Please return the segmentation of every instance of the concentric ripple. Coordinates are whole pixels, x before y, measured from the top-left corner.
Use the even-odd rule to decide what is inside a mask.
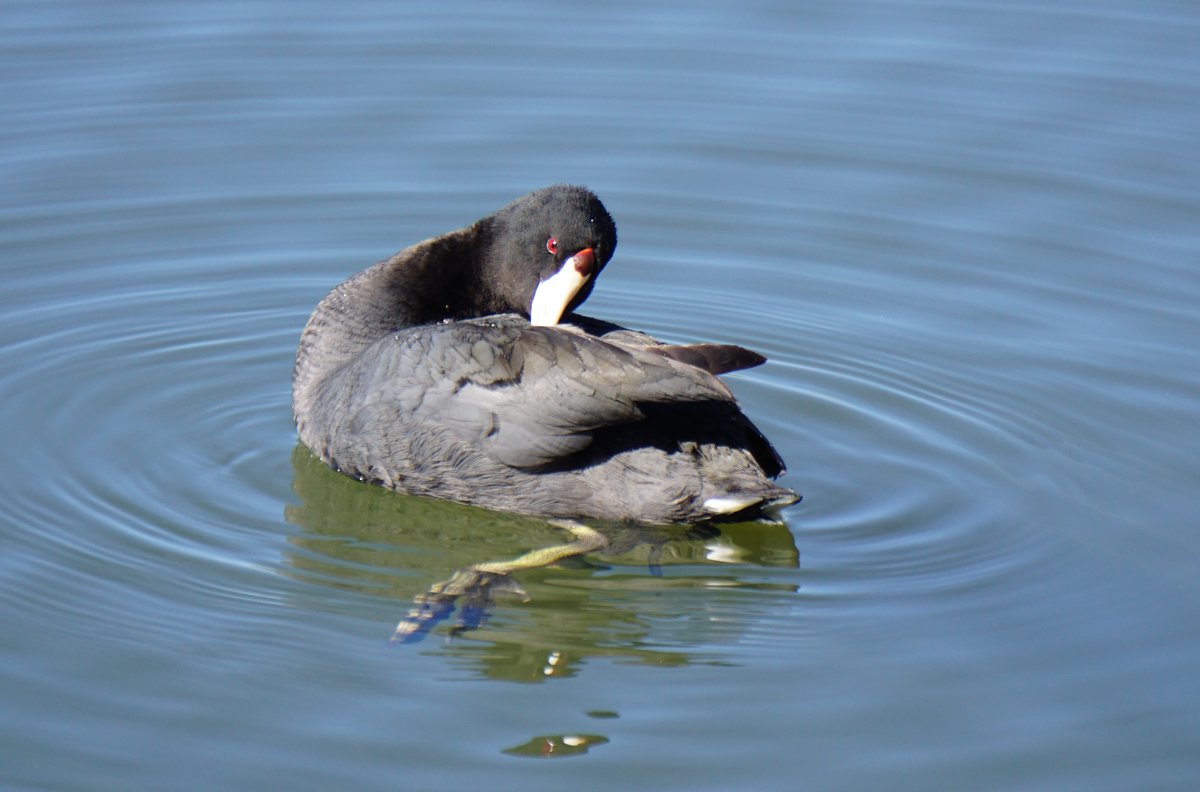
[[[288,401],[289,353],[302,318],[288,289],[302,290],[302,278],[281,283],[285,262],[252,255],[162,248],[162,240],[200,239],[217,206],[159,207],[138,225],[127,214],[123,231],[131,241],[124,255],[88,259],[89,238],[86,206],[73,218],[78,238],[38,237],[37,229],[51,229],[65,218],[30,216],[15,285],[22,302],[0,320],[0,387],[12,413],[9,443],[21,453],[7,455],[3,487],[10,518],[29,527],[18,539],[20,554],[38,559],[35,565],[15,563],[9,586],[48,597],[46,619],[62,618],[54,594],[72,602],[78,586],[94,588],[96,600],[120,600],[124,587],[161,599],[172,631],[183,629],[189,608],[211,608],[213,596],[237,600],[269,598],[262,575],[278,558],[280,504],[287,494],[287,456],[292,442]],[[79,629],[146,635],[135,615],[99,608]],[[66,262],[38,257],[43,248],[59,256],[64,249],[77,251],[79,260]],[[53,586],[29,584],[28,575],[49,574],[57,581]],[[172,217],[179,225],[164,237],[158,224]],[[112,209],[94,210],[106,222]]]
[[[309,251],[168,249],[125,213],[128,249],[79,267],[38,260],[39,230],[55,227],[54,217],[27,217],[26,264],[15,285],[25,298],[3,321],[4,357],[0,386],[21,414],[10,458],[8,507],[16,520],[35,526],[24,547],[51,567],[123,569],[122,578],[170,600],[182,589],[237,601],[271,600],[274,570],[298,561],[281,547],[283,503],[295,499],[288,384],[295,339],[313,302],[346,273],[390,252],[384,248],[343,263]],[[869,313],[878,292],[864,292],[864,302],[827,306],[805,295],[828,286],[792,264],[767,259],[746,272],[681,256],[658,258],[638,245],[635,237],[619,253],[588,307],[593,313],[679,341],[707,340],[742,344],[767,353],[770,364],[729,378],[749,414],[775,442],[792,469],[788,482],[807,497],[787,514],[801,540],[803,591],[812,596],[850,595],[882,586],[927,596],[940,590],[982,585],[1033,561],[1035,534],[1021,529],[1029,521],[1030,492],[1013,499],[1009,487],[1037,488],[1034,439],[1052,434],[1051,419],[1018,391],[980,387],[962,376],[963,360],[944,359],[922,323],[893,313]],[[358,587],[367,577],[387,582],[403,556],[404,539],[376,538],[393,551],[364,559],[337,553],[325,559],[315,579]],[[156,220],[172,223],[172,239],[201,238],[216,204],[157,208]],[[792,232],[783,208],[760,207],[746,232],[772,251]],[[370,196],[343,210],[367,217],[384,214]],[[85,256],[95,222],[64,246]],[[282,210],[275,198],[241,208],[248,215]],[[12,486],[27,471],[41,471],[37,486]],[[313,199],[289,205],[302,216],[320,202]],[[477,552],[511,553],[487,540]],[[351,497],[378,498],[349,482]],[[706,278],[694,284],[686,275],[699,265]],[[937,310],[908,296],[910,310]],[[448,573],[460,561],[429,564]],[[439,535],[453,515],[437,515]],[[676,196],[684,215],[695,208]],[[491,525],[487,537],[506,536]],[[100,620],[91,629],[112,630]]]

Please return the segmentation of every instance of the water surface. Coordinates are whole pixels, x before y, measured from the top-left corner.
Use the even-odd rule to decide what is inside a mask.
[[[1,133],[0,413],[7,451],[1,463],[2,781],[10,788],[355,788],[690,789],[1189,789],[1200,775],[1198,510],[1200,162],[1200,15],[1180,4],[693,4],[686,7],[363,3],[11,3],[0,26],[6,123]],[[674,340],[740,343],[769,355],[768,365],[727,379],[790,465],[785,483],[806,495],[778,524],[659,530],[599,556],[521,575],[530,602],[502,599],[483,628],[447,642],[445,624],[419,644],[389,649],[387,639],[414,596],[468,562],[505,558],[563,540],[561,531],[536,520],[399,496],[337,476],[296,445],[287,389],[297,336],[315,302],[342,278],[412,242],[467,223],[532,188],[562,180],[590,185],[617,219],[621,244],[587,306],[590,313]]]

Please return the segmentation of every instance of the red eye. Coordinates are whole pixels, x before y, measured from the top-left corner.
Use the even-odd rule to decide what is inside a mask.
[[[558,244],[555,238],[549,237],[546,243],[546,251],[552,255],[556,254],[558,248]]]

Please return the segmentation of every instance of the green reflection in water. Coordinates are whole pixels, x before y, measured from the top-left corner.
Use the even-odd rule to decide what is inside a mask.
[[[589,523],[611,542],[604,551],[516,575],[530,601],[498,599],[491,622],[437,648],[464,666],[491,678],[531,682],[574,675],[589,657],[608,657],[661,666],[726,661],[710,647],[734,642],[754,620],[770,617],[779,597],[790,597],[796,588],[793,573],[773,581],[769,569],[798,567],[798,551],[785,524],[753,522],[697,526],[640,526]],[[286,519],[302,530],[291,538],[285,553],[286,570],[300,580],[395,600],[398,619],[415,598],[462,567],[506,559],[569,539],[545,520],[395,493],[350,479],[329,469],[300,444],[293,451],[294,490],[300,503],[286,507]]]
[[[597,735],[570,734],[568,735],[544,735],[535,737],[521,745],[506,749],[502,752],[509,755],[532,758],[561,758],[586,754],[591,747],[605,744],[609,742],[607,738]]]

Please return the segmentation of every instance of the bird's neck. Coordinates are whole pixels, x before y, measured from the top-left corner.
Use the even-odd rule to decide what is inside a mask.
[[[472,228],[421,242],[357,274],[339,285],[322,299],[310,317],[302,333],[293,372],[293,405],[297,415],[302,413],[322,381],[362,354],[372,344],[398,330],[454,318],[470,312],[469,307],[456,304],[456,295],[469,294],[478,268],[472,245]]]

